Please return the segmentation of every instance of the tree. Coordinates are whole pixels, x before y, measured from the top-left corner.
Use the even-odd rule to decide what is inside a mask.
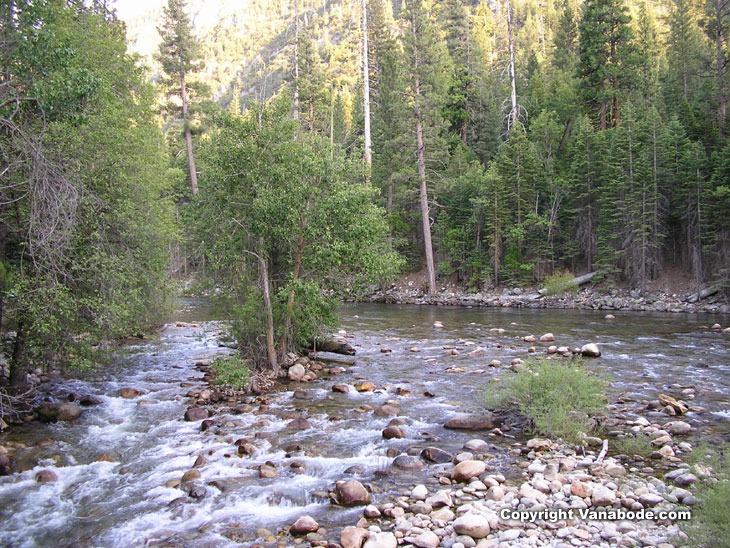
[[[370,100],[370,81],[368,40],[367,19],[367,0],[362,0],[362,15],[363,69],[363,104],[364,126],[364,158],[369,170],[372,163],[371,129]]]
[[[337,149],[332,151],[327,139],[315,134],[299,134],[296,121],[287,120],[288,105],[278,104],[258,116],[248,115],[241,117],[220,116],[204,152],[207,168],[197,203],[198,231],[207,248],[212,279],[235,321],[234,330],[244,355],[255,365],[277,372],[286,352],[325,337],[335,318],[335,296],[346,291],[358,291],[368,282],[390,274],[401,263],[391,251],[386,238],[387,226],[382,210],[373,204],[375,190],[370,185],[350,182],[350,177],[357,168]]]
[[[584,6],[583,16],[580,23],[580,34],[579,47],[580,67],[579,74],[581,78],[585,103],[598,113],[599,127],[605,130],[609,125],[618,126],[620,122],[620,99],[622,92],[633,85],[633,73],[636,63],[632,32],[630,24],[631,19],[623,0],[587,0]]]
[[[185,11],[186,7],[186,0],[169,0],[163,11],[163,25],[157,29],[162,39],[159,48],[159,53],[156,58],[162,64],[162,70],[167,74],[167,79],[164,83],[174,94],[179,95],[181,102],[181,111],[189,174],[192,193],[196,194],[198,190],[197,174],[193,152],[190,112],[189,95],[190,84],[188,80],[190,73],[200,70],[203,64],[199,62],[200,47],[193,35],[190,20]]]

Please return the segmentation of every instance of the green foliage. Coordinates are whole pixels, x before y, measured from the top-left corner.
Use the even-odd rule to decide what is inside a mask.
[[[703,481],[701,485],[695,492],[701,503],[693,508],[692,519],[682,524],[682,529],[689,537],[691,545],[706,548],[725,548],[730,547],[730,507],[727,503],[730,492],[730,452],[727,446],[723,448],[723,453],[713,459],[709,468],[712,472],[711,478]]]
[[[621,454],[629,456],[639,456],[647,459],[651,454],[655,452],[657,448],[651,444],[652,438],[647,435],[639,433],[635,435],[627,435],[621,438],[617,438],[611,442],[609,446],[613,453],[617,454]]]
[[[487,391],[487,404],[491,407],[503,409],[517,408],[519,412],[529,423],[529,427],[537,434],[563,439],[572,443],[579,443],[582,434],[589,432],[592,428],[592,416],[605,408],[607,381],[586,371],[581,364],[569,363],[544,359],[538,359],[527,362],[527,369],[509,376]]]
[[[562,295],[566,293],[578,293],[579,287],[575,284],[570,282],[574,279],[574,275],[568,271],[557,272],[544,280],[546,296]]]
[[[210,368],[214,371],[216,384],[231,386],[237,388],[242,388],[248,385],[250,378],[250,367],[248,362],[237,356],[226,356],[217,358],[212,363]]]

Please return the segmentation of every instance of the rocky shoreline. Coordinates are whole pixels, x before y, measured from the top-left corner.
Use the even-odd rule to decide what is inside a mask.
[[[471,293],[455,287],[442,287],[435,295],[429,295],[419,287],[402,287],[395,284],[375,289],[359,300],[366,302],[450,306],[495,307],[596,310],[615,311],[730,314],[730,305],[724,297],[717,295],[696,303],[687,302],[683,296],[661,292],[648,293],[643,297],[639,290],[601,292],[590,289],[583,289],[578,292],[552,296],[541,296],[535,289],[506,288],[499,292],[483,292]]]

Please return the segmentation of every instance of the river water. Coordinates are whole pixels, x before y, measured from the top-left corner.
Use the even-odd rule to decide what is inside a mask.
[[[431,477],[434,464],[425,470],[394,473],[391,455],[433,446],[455,453],[476,434],[446,430],[442,424],[457,413],[482,409],[485,387],[506,371],[485,366],[492,358],[506,362],[525,355],[524,335],[553,332],[556,345],[579,346],[587,342],[598,342],[604,356],[590,361],[589,367],[612,378],[612,390],[626,401],[652,399],[659,393],[692,386],[698,392],[693,404],[706,410],[689,414],[689,421],[706,427],[715,437],[730,440],[730,335],[701,328],[718,322],[727,327],[729,317],[670,314],[615,313],[616,320],[605,320],[602,312],[456,308],[366,304],[345,306],[341,326],[358,352],[354,357],[326,355],[347,372],[305,384],[288,384],[254,404],[255,413],[216,416],[216,427],[201,432],[200,423],[182,421],[189,389],[203,389],[202,374],[193,364],[228,351],[219,341],[222,325],[210,319],[205,301],[185,300],[173,320],[198,323],[181,327],[168,323],[154,340],[134,341],[115,350],[109,365],[57,386],[56,391],[98,395],[103,404],[86,409],[76,422],[14,428],[0,436],[0,444],[15,448],[16,475],[0,478],[0,546],[15,547],[233,546],[254,543],[264,527],[273,533],[307,513],[331,531],[356,522],[362,509],[343,509],[329,504],[327,493],[338,479],[355,477],[371,485],[376,503]],[[359,408],[380,405],[397,400],[401,417],[406,418],[405,439],[383,440],[381,432],[390,419]],[[510,477],[519,474],[507,451],[517,432],[506,430],[505,437],[485,436],[493,449],[490,467]],[[208,462],[198,468],[206,495],[200,500],[185,498],[186,492],[166,484],[181,477],[201,454]],[[345,394],[332,393],[331,386],[360,380],[373,381],[377,391]],[[257,450],[251,457],[238,458],[233,441],[249,437]],[[306,416],[312,427],[301,432],[286,429],[292,416]],[[277,465],[278,478],[259,479],[258,466],[268,461]],[[36,472],[53,469],[59,481],[36,484]],[[134,387],[144,394],[125,400],[118,395],[122,387]],[[102,454],[110,455],[115,462],[97,462]],[[479,356],[467,355],[480,346],[483,350]],[[504,333],[492,333],[491,328],[504,328]]]

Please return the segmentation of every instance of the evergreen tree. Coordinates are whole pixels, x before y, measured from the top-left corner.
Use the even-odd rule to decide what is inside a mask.
[[[192,193],[196,195],[198,188],[196,167],[193,151],[189,97],[190,83],[188,79],[190,74],[201,69],[203,65],[200,61],[200,47],[198,42],[192,34],[192,28],[189,17],[186,12],[186,0],[169,0],[163,11],[163,25],[157,29],[162,39],[157,58],[167,76],[165,84],[172,94],[179,95],[181,102],[181,111],[189,174]]]

